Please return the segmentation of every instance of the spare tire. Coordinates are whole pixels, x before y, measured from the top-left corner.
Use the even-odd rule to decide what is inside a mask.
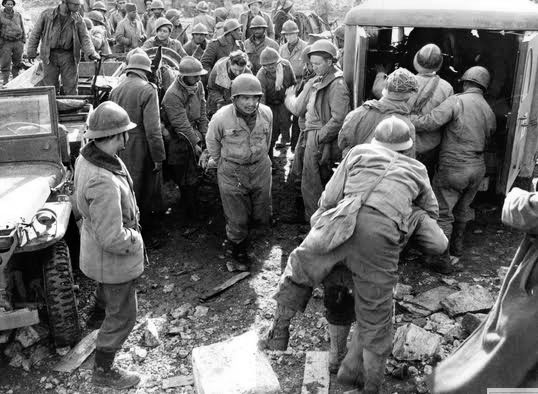
[[[56,347],[72,346],[80,341],[81,333],[78,311],[74,287],[74,283],[69,250],[67,244],[64,240],[60,241],[49,247],[46,252],[47,252],[46,260],[43,266],[43,276],[45,297],[48,315],[49,328]]]

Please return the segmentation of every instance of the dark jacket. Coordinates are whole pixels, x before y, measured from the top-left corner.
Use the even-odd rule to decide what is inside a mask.
[[[186,43],[183,47],[183,48],[187,54],[187,55],[192,56],[199,60],[201,60],[205,50],[207,47],[208,42],[207,40],[203,43],[200,45],[196,44],[192,39]]]
[[[60,17],[59,6],[43,11],[40,15],[33,29],[30,37],[28,41],[27,52],[29,57],[37,57],[37,49],[41,40],[40,51],[40,57],[45,64],[49,64],[50,48],[52,39],[61,35],[63,32],[55,27],[59,24],[54,24],[55,19]],[[91,39],[85,24],[82,18],[77,12],[68,16],[72,19],[73,37],[73,53],[76,64],[81,60],[81,48],[87,56],[97,55],[92,43]]]
[[[240,42],[233,40],[229,34],[222,37],[215,39],[211,40],[208,44],[204,53],[201,59],[201,62],[204,68],[208,71],[210,71],[217,61],[222,58],[229,56],[230,53],[236,50],[243,50],[243,46]]]
[[[142,47],[143,49],[147,49],[160,46],[168,48],[178,53],[179,56],[181,57],[188,56],[182,45],[181,42],[175,39],[168,38],[166,41],[159,40],[157,36],[153,36],[145,41]]]
[[[276,73],[270,75],[263,67],[257,72],[257,77],[261,83],[263,94],[261,102],[270,106],[284,103],[286,89],[296,84],[296,79],[290,64],[286,59],[282,59],[280,64],[283,66],[283,80],[282,87],[278,90],[276,90],[275,81],[276,83]]]
[[[20,13],[16,11],[10,14],[4,10],[0,12],[0,39],[8,41],[19,41],[26,42],[26,35],[23,21],[22,17]]]

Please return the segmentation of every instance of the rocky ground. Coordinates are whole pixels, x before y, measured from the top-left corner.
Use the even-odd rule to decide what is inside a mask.
[[[273,174],[275,222],[272,234],[260,234],[252,243],[251,255],[255,262],[249,277],[204,303],[199,300],[210,289],[235,275],[227,271],[226,264],[229,259],[220,246],[224,238],[224,224],[215,189],[208,183],[202,190],[203,218],[193,225],[185,225],[176,202],[179,194],[170,182],[166,187],[167,204],[171,208],[163,217],[155,232],[163,242],[161,247],[149,251],[149,265],[138,283],[139,305],[138,324],[117,359],[120,365],[136,370],[145,376],[141,386],[132,392],[161,392],[192,393],[194,388],[190,385],[165,389],[170,377],[188,377],[192,375],[191,354],[193,348],[225,340],[250,330],[267,326],[273,316],[275,303],[271,298],[287,256],[305,235],[305,226],[284,223],[281,219],[292,213],[292,198],[285,181],[292,153],[280,152],[278,168]],[[486,201],[477,204],[477,220],[469,228],[465,239],[466,252],[461,261],[464,271],[449,277],[430,272],[421,264],[419,255],[410,252],[400,265],[400,284],[396,290],[395,340],[392,358],[387,363],[384,393],[426,392],[424,380],[438,361],[446,357],[476,326],[491,306],[501,284],[501,278],[515,251],[521,236],[500,224],[500,208]],[[60,358],[45,338],[24,351],[11,336],[11,344],[3,345],[3,372],[0,376],[0,392],[11,393],[45,392],[66,393],[100,393],[90,383],[91,358],[72,374],[53,373],[52,367]],[[328,349],[327,325],[321,298],[322,290],[318,288],[305,313],[294,319],[289,351],[268,353],[272,366],[278,377],[284,393],[299,393],[301,389],[306,351]],[[93,285],[78,272],[77,279],[80,284],[80,309],[85,310]],[[333,375],[330,393],[341,393],[352,388],[338,386]],[[149,336],[148,327],[156,326],[158,340]]]

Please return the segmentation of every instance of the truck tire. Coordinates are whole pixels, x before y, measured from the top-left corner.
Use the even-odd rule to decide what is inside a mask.
[[[74,288],[74,282],[69,251],[67,244],[63,239],[48,248],[48,252],[45,263],[43,267],[43,275],[45,296],[48,315],[49,327],[56,347],[72,346],[80,340],[81,334],[77,305]]]

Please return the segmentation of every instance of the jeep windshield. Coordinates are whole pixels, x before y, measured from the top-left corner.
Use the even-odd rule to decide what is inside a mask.
[[[7,137],[36,135],[47,134],[51,134],[51,118],[49,100],[49,95],[46,93],[28,96],[14,95],[6,95],[0,97],[0,107],[2,110],[0,113],[0,138]]]

